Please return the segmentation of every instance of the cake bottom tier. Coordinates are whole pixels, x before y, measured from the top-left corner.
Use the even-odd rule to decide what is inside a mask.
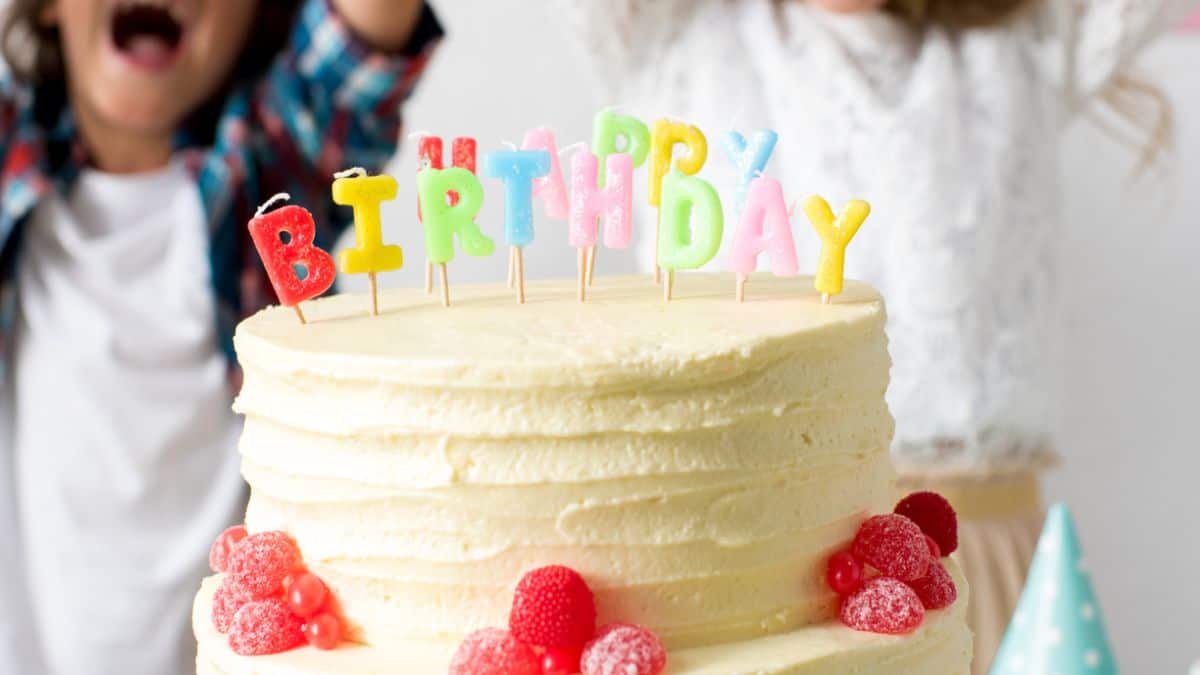
[[[966,623],[967,590],[961,572],[951,561],[946,563],[960,591],[958,601],[946,610],[929,612],[921,628],[907,636],[886,636],[853,631],[834,621],[752,640],[670,651],[666,675],[843,675],[850,672],[859,675],[966,675],[970,672],[971,635]],[[219,579],[211,577],[205,581],[195,601],[193,623],[198,642],[197,675],[444,675],[456,645],[432,643],[373,645],[345,645],[329,652],[307,647],[276,655],[247,657],[232,653],[225,635],[218,633],[211,623],[211,600]]]

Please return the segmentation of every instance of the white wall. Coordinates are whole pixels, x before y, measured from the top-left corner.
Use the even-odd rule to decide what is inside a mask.
[[[1182,673],[1200,654],[1200,467],[1200,437],[1192,426],[1200,416],[1200,199],[1200,35],[1172,35],[1144,56],[1143,65],[1172,97],[1179,129],[1177,170],[1170,180],[1135,181],[1127,174],[1130,154],[1083,124],[1072,130],[1065,144],[1067,177],[1064,237],[1070,254],[1067,261],[1070,350],[1066,356],[1067,393],[1060,435],[1066,462],[1048,481],[1049,495],[1073,505],[1120,663],[1128,674]]]
[[[1074,507],[1123,671],[1136,674],[1181,673],[1200,652],[1200,529],[1194,520],[1200,516],[1200,444],[1190,422],[1200,417],[1200,357],[1200,217],[1200,92],[1195,63],[1200,60],[1200,37],[1174,37],[1147,56],[1146,65],[1177,100],[1180,160],[1173,193],[1161,185],[1131,185],[1127,173],[1131,155],[1083,124],[1072,130],[1066,144],[1066,217],[1061,233],[1069,248],[1066,273],[1071,311],[1066,318],[1074,346],[1066,361],[1067,390],[1061,435],[1064,466],[1048,479],[1048,494]],[[557,130],[561,145],[588,138],[591,115],[603,102],[595,99],[582,64],[552,13],[553,3],[522,0],[457,0],[438,3],[451,34],[409,111],[408,130],[426,129],[448,137],[457,133],[478,136],[481,148],[496,147],[502,139],[518,141],[525,128],[543,123]],[[384,284],[421,284],[421,239],[410,188],[385,212],[386,236],[411,252],[408,268],[388,276]],[[560,224],[539,222],[538,239],[528,252],[528,275],[535,277],[573,275],[574,259]],[[506,256],[496,255],[484,261],[459,257],[451,266],[452,281],[502,279]],[[632,255],[613,254],[601,260],[601,273],[632,270]],[[394,168],[399,177],[416,171],[411,145]],[[482,216],[495,232],[500,200],[492,199]]]

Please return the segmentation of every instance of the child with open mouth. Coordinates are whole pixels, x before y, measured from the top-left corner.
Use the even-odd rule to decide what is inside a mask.
[[[394,154],[400,134],[400,107],[417,81],[442,31],[431,10],[420,0],[15,0],[9,4],[3,41],[11,72],[0,75],[0,473],[0,670],[11,672],[162,674],[190,671],[194,645],[187,626],[195,581],[205,570],[208,544],[245,506],[235,447],[240,425],[229,406],[240,376],[229,356],[234,322],[274,300],[245,228],[257,205],[279,191],[316,210],[317,244],[328,249],[346,224],[350,210],[334,209],[328,194],[331,173],[351,165],[375,172]]]

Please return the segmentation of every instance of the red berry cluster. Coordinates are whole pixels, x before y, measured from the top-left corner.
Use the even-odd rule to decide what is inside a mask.
[[[666,651],[654,633],[634,624],[614,623],[596,630],[596,609],[593,593],[578,572],[562,566],[547,566],[530,571],[520,581],[515,589],[508,629],[486,628],[469,634],[455,653],[449,669],[450,675],[658,675],[666,668]]]
[[[856,630],[886,634],[906,634],[916,629],[922,623],[926,610],[941,609],[952,605],[958,595],[955,585],[940,559],[957,549],[957,516],[945,497],[932,492],[917,492],[899,501],[892,514],[870,517],[862,524],[849,548],[833,555],[828,562],[826,578],[829,587],[841,597],[839,617],[845,625]]]
[[[212,601],[212,620],[218,631],[229,636],[229,643],[234,652],[243,655],[263,655],[283,652],[307,643],[319,649],[333,649],[342,640],[343,628],[334,608],[332,595],[320,578],[304,569],[300,552],[291,538],[284,532],[265,532],[248,535],[245,527],[239,525],[228,529],[217,538],[210,551],[210,566],[215,573],[226,573]]]

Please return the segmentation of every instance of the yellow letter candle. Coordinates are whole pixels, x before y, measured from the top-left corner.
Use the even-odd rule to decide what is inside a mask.
[[[671,299],[674,271],[678,269],[694,269],[702,267],[714,258],[721,245],[723,233],[723,210],[719,196],[711,184],[699,178],[675,171],[666,176],[663,183],[663,196],[661,208],[662,222],[658,243],[657,266],[667,271],[664,296],[667,301]]]
[[[822,294],[822,303],[828,303],[831,297],[843,291],[845,250],[870,212],[870,206],[867,202],[859,200],[851,200],[836,219],[827,201],[815,195],[805,199],[804,211],[823,242],[813,286]]]
[[[343,274],[368,274],[371,298],[371,313],[378,316],[376,273],[400,269],[403,264],[403,252],[400,246],[383,244],[379,204],[397,197],[398,186],[395,179],[387,175],[368,176],[363,168],[355,168],[335,174],[336,179],[332,185],[332,196],[335,204],[353,206],[356,247],[342,251],[339,255],[339,265]]]

